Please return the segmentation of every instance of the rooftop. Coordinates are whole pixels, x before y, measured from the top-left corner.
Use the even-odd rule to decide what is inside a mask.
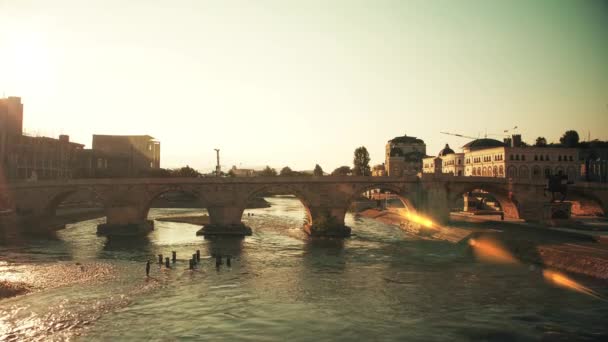
[[[486,138],[482,138],[480,139],[476,139],[462,146],[462,148],[467,148],[471,150],[477,150],[487,148],[499,147],[503,147],[506,145],[502,142],[494,139]]]
[[[405,135],[403,136],[396,137],[388,141],[390,143],[398,143],[417,144],[424,144],[424,140],[414,137]]]

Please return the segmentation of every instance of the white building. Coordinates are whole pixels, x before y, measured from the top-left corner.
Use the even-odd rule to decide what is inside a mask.
[[[524,146],[521,142],[521,136],[515,134],[512,139],[505,139],[504,143],[494,139],[485,138],[473,140],[463,146],[463,153],[455,153],[446,145],[437,158],[425,158],[423,162],[423,173],[445,173],[456,175],[490,177],[506,177],[514,179],[543,179],[549,175],[561,173],[568,176],[569,180],[578,180],[580,173],[580,165],[577,148],[555,147],[551,146],[541,147]]]

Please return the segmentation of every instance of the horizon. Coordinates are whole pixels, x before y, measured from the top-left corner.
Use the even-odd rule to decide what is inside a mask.
[[[230,3],[191,2],[163,3],[104,1],[81,3],[65,0],[50,3],[39,1],[0,1],[0,80],[0,91],[6,96],[19,96],[24,104],[24,131],[56,138],[60,134],[69,134],[72,141],[91,147],[92,134],[151,135],[161,142],[161,168],[174,168],[188,165],[201,171],[215,168],[215,148],[220,148],[222,169],[268,165],[279,170],[286,165],[295,170],[310,170],[318,163],[326,173],[342,165],[351,165],[354,149],[363,145],[369,150],[372,165],[384,163],[384,146],[389,139],[405,134],[425,140],[428,155],[435,155],[446,143],[457,150],[469,140],[438,133],[443,131],[502,140],[503,131],[518,126],[524,142],[532,143],[539,135],[554,143],[567,130],[577,130],[582,140],[608,140],[608,24],[608,3],[600,1],[579,2],[553,1],[493,3],[470,1],[456,3],[426,2],[320,2],[292,3],[269,1],[264,7],[245,2],[233,7]]]

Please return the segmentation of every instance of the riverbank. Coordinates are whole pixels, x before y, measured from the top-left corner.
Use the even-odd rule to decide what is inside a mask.
[[[596,237],[578,232],[567,231],[549,228],[520,221],[502,221],[498,218],[482,219],[453,215],[449,226],[439,228],[439,233],[433,234],[426,230],[410,224],[403,224],[407,219],[397,210],[380,211],[375,209],[370,209],[357,214],[375,219],[387,224],[398,226],[412,234],[422,238],[455,242],[465,241],[471,238],[478,239],[486,239],[493,241],[520,262],[539,265],[543,267],[552,268],[602,279],[608,279],[608,246],[604,243],[599,243]]]

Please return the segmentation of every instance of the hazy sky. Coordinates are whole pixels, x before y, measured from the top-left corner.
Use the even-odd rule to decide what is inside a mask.
[[[209,170],[215,163],[214,147],[222,148],[222,167],[270,165],[278,168],[287,165],[295,169],[312,169],[317,162],[328,172],[343,164],[351,165],[354,148],[366,145],[374,164],[383,162],[385,141],[405,133],[425,139],[429,154],[436,154],[447,141],[454,149],[466,143],[465,139],[441,135],[440,130],[470,135],[496,134],[517,125],[525,141],[532,142],[539,134],[554,142],[567,129],[576,129],[584,137],[608,139],[608,1],[450,1],[329,1],[265,1],[41,0],[0,0],[0,94],[21,96],[25,106],[25,130],[47,135],[69,134],[73,140],[91,146],[91,134],[149,134],[161,140],[161,167],[188,165]]]

